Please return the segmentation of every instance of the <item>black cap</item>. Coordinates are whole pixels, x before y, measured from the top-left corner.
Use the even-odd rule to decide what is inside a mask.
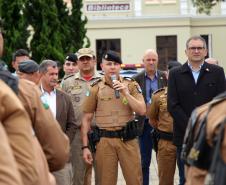
[[[169,61],[168,64],[168,70],[169,70],[175,67],[179,67],[183,65],[177,61]]]
[[[104,54],[102,58],[108,61],[113,61],[117,63],[122,64],[122,61],[120,57],[115,51],[110,50],[108,51]]]
[[[35,61],[31,60],[25,60],[27,61],[23,61],[19,63],[18,68],[20,72],[25,73],[29,73],[27,74],[37,72],[39,70],[39,66]]]
[[[65,59],[66,60],[72,62],[77,62],[78,59],[76,54],[72,53],[71,53],[67,55]]]

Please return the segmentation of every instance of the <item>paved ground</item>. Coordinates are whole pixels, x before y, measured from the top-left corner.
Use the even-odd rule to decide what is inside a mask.
[[[154,154],[153,152],[152,159],[150,170],[150,185],[158,185],[159,181],[158,180],[157,169],[157,165],[155,156],[155,152]],[[119,166],[118,179],[117,185],[126,185],[125,181],[122,174],[120,167]],[[179,180],[178,177],[178,172],[176,169],[175,178],[174,184],[177,185]],[[93,177],[92,184],[93,185],[95,185],[94,180],[94,179]]]

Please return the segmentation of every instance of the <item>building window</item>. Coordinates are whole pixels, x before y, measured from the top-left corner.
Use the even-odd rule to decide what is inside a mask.
[[[173,60],[177,60],[177,36],[175,35],[171,36],[157,36],[156,39],[156,45],[157,51],[159,58],[158,68],[161,70],[167,70],[167,66],[168,62]]]
[[[101,70],[100,64],[102,59],[102,55],[108,50],[112,50],[118,52],[120,56],[121,54],[121,40],[119,39],[97,39],[96,42],[96,48],[97,64],[97,70]]]
[[[208,52],[206,58],[212,57],[212,39],[211,35],[201,35],[201,37],[205,39],[207,46],[207,50]]]
[[[176,0],[145,0],[145,4],[175,4],[176,2]]]

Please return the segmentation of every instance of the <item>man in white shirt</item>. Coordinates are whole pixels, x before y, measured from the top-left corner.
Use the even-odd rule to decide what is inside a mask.
[[[55,88],[57,86],[58,78],[58,74],[59,70],[57,66],[57,63],[51,60],[45,60],[40,64],[39,71],[42,74],[40,88],[42,92],[42,100],[46,106],[50,106],[49,107],[57,121],[58,121],[63,131],[66,133],[70,140],[70,143],[73,139],[75,134],[76,129],[74,112],[73,107],[70,96],[63,92]],[[70,161],[69,161],[62,170],[53,173],[56,179],[58,185],[71,185],[72,181],[72,167]]]

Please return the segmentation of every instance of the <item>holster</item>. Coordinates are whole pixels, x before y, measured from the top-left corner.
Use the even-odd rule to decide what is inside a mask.
[[[166,132],[158,130],[157,131],[159,134],[159,138],[164,140],[171,141],[173,140],[173,133]]]
[[[133,139],[140,135],[140,129],[138,120],[134,120],[127,122],[127,123],[125,127],[124,127],[120,130],[115,131],[111,131],[103,129],[99,129],[97,126],[90,130],[87,135],[88,135],[89,145],[91,152],[95,153],[96,149],[96,145],[100,140],[101,137],[116,138],[120,138],[124,141],[132,140]]]
[[[158,142],[160,138],[159,132],[157,130],[153,128],[150,134],[151,134],[152,142],[154,151],[157,153],[158,149]]]
[[[131,140],[141,135],[140,130],[139,124],[138,120],[134,120],[127,122],[126,126],[122,129],[122,137],[123,141],[126,141]]]
[[[89,131],[87,135],[88,135],[89,145],[89,147],[92,153],[95,153],[96,151],[96,144],[99,142],[100,138],[100,130],[97,126],[95,127],[91,130]]]

